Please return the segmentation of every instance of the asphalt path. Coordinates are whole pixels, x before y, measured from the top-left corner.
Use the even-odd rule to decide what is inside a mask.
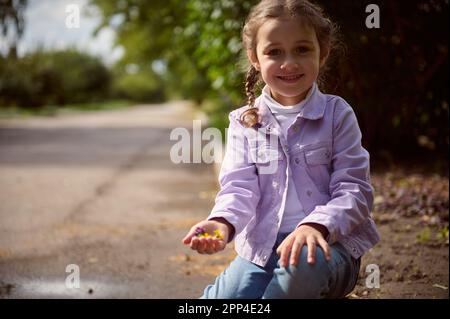
[[[225,252],[212,256],[198,255],[181,244],[181,239],[193,223],[207,216],[213,204],[217,185],[213,165],[202,163],[188,163],[176,164],[171,161],[170,150],[176,142],[169,139],[173,128],[185,128],[191,131],[198,114],[187,102],[172,102],[167,104],[134,106],[123,110],[68,114],[50,118],[0,120],[0,298],[198,298],[204,288],[223,268],[232,254],[231,246]]]

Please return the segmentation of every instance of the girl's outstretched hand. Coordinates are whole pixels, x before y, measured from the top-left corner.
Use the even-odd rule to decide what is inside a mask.
[[[322,248],[327,261],[331,260],[330,247],[324,238],[328,236],[328,230],[324,226],[317,224],[303,224],[297,228],[290,234],[287,236],[277,249],[277,253],[280,257],[280,266],[285,268],[288,264],[289,253],[290,255],[290,264],[294,265],[298,265],[299,255],[302,249],[303,245],[307,245],[308,250],[307,261],[310,264],[315,264],[316,248],[318,244]]]
[[[205,220],[198,223],[191,228],[187,235],[183,238],[182,242],[186,245],[190,245],[191,249],[195,250],[201,254],[213,254],[218,252],[224,249],[228,241],[229,235],[229,227],[227,224],[214,220]]]

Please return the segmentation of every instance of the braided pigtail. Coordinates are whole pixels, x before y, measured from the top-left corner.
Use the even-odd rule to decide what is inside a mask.
[[[246,77],[245,88],[247,99],[248,105],[248,109],[243,112],[241,116],[240,120],[243,125],[248,128],[257,126],[259,119],[258,113],[258,109],[255,105],[255,101],[256,99],[254,89],[259,80],[259,71],[257,71],[253,65],[248,70]]]

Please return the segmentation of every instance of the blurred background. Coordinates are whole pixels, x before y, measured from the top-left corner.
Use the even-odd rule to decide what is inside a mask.
[[[80,185],[69,179],[61,210],[76,212],[85,209],[110,189],[109,177],[101,177],[88,183],[87,167],[110,167],[107,176],[122,176],[120,172],[140,168],[149,174],[148,183],[157,184],[166,179],[176,181],[168,154],[170,130],[178,126],[190,127],[197,113],[205,116],[209,125],[224,130],[228,125],[228,112],[245,104],[243,58],[240,32],[249,9],[259,1],[235,0],[151,0],[0,0],[0,181],[0,228],[0,297],[21,297],[38,290],[20,290],[27,282],[12,269],[28,269],[30,277],[36,276],[37,264],[22,261],[27,255],[18,238],[23,235],[27,245],[34,240],[19,232],[27,221],[32,229],[41,229],[34,222],[54,208],[38,201],[59,192],[62,174],[55,177],[46,193],[45,186],[34,188],[37,180],[48,178],[50,167],[79,167],[86,175]],[[384,235],[383,241],[366,260],[366,264],[379,260],[386,285],[376,291],[366,289],[362,279],[353,298],[388,297],[404,298],[425,297],[448,297],[448,157],[449,135],[448,66],[448,0],[382,1],[334,1],[316,0],[340,27],[344,50],[332,59],[323,92],[343,96],[355,110],[363,135],[363,145],[370,151],[375,191],[375,217]],[[185,198],[173,208],[175,218],[157,229],[174,229],[170,236],[177,240],[197,218],[204,218],[213,203],[216,190],[214,171],[206,164],[182,165],[186,175],[175,198]],[[180,278],[189,277],[197,285],[184,295],[174,288],[165,292],[145,286],[121,296],[134,297],[193,297],[232,257],[221,260],[202,259],[187,252],[177,242],[167,248],[174,253],[166,258],[181,269]],[[381,27],[369,30],[365,24],[367,6],[372,2],[380,7]],[[156,190],[146,184],[148,194],[160,191],[162,206],[165,210],[174,198],[167,198],[174,185]],[[111,197],[109,205],[128,205],[116,214],[128,220],[129,197]],[[70,224],[70,238],[82,246],[83,226]],[[155,273],[142,255],[135,266],[144,274]],[[189,216],[177,214],[199,200],[202,206]],[[156,153],[155,144],[145,139],[150,136],[168,142]],[[97,251],[108,265],[113,262],[104,253],[115,249],[102,246]],[[30,193],[37,197],[31,208],[21,206]],[[88,187],[96,196],[76,195],[74,190]],[[137,220],[153,210],[147,199]],[[88,265],[98,264],[100,257],[85,255]],[[197,186],[192,186],[191,174],[201,177]],[[205,275],[194,280],[192,267]],[[112,235],[106,231],[100,242],[108,242]],[[183,217],[186,222],[174,228],[173,223]],[[107,231],[126,233],[129,229],[115,228]],[[139,187],[145,199],[141,184],[129,184],[130,188]],[[179,285],[178,277],[174,275],[173,286]],[[405,257],[397,262],[391,261],[400,255]],[[158,264],[155,269],[163,269],[168,265]],[[82,157],[75,151],[87,150]],[[34,174],[24,173],[31,166]],[[102,144],[108,151],[98,151]],[[69,205],[65,198],[75,199]],[[69,114],[85,114],[75,118]],[[44,296],[53,296],[48,290]]]
[[[10,106],[27,109],[64,106],[68,104],[119,100],[157,102],[177,98],[193,100],[213,117],[215,125],[224,127],[227,112],[244,103],[242,68],[237,67],[242,48],[240,32],[244,18],[255,1],[126,1],[122,0],[112,1],[10,1],[2,0],[1,86],[0,91],[2,112]],[[380,29],[367,29],[364,23],[366,3],[346,1],[318,1],[340,26],[347,51],[329,73],[326,92],[344,96],[356,110],[363,131],[364,143],[372,154],[380,155],[386,160],[422,155],[446,161],[448,146],[448,16],[448,4],[445,0],[427,1],[377,1],[383,16]],[[80,18],[78,29],[67,27],[72,11],[65,9],[71,3],[79,8]]]

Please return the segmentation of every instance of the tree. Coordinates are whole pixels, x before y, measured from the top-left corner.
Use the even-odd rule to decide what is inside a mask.
[[[355,109],[363,132],[364,144],[371,152],[386,150],[394,154],[417,155],[418,150],[431,154],[438,153],[446,159],[449,142],[448,131],[448,0],[387,1],[379,0],[372,2],[381,8],[381,29],[368,29],[365,25],[367,4],[357,1],[334,1],[316,0],[339,26],[347,49],[347,56],[337,62],[328,74],[329,84],[325,89],[326,93],[338,94],[346,98]],[[238,59],[243,53],[240,37],[241,26],[250,8],[258,0],[164,0],[145,1],[135,0],[91,0],[100,10],[104,19],[102,25],[114,25],[118,35],[117,42],[125,48],[124,60],[133,63],[150,63],[160,60],[167,68],[163,76],[166,86],[185,97],[194,99],[200,102],[204,99],[213,100],[211,113],[225,125],[227,112],[245,103],[243,87],[244,75]]]
[[[17,46],[18,42],[22,36],[25,27],[24,12],[27,5],[28,0],[0,0],[0,26],[2,30],[2,34],[8,47],[7,49],[8,51],[7,55],[13,57],[17,57]]]

